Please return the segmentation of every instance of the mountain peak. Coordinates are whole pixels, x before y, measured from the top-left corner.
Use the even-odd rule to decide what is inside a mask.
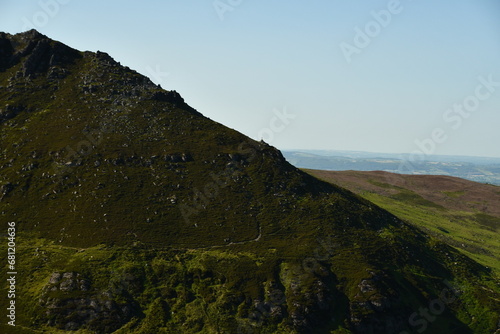
[[[40,40],[41,39],[49,39],[47,36],[42,34],[35,29],[31,29],[20,33],[14,34],[13,35],[5,32],[0,32],[0,39],[3,38],[7,38],[15,40],[27,42]]]
[[[340,187],[322,182],[287,163],[279,150],[212,121],[187,105],[177,91],[164,91],[147,78],[117,62],[103,52],[81,52],[33,31],[15,35],[0,34],[0,211],[4,222],[13,222],[19,255],[16,308],[19,327],[25,332],[68,330],[103,333],[121,332],[126,333],[396,333],[415,330],[407,321],[415,311],[429,306],[429,297],[439,296],[445,279],[471,286],[465,303],[449,304],[436,322],[435,332],[469,332],[469,325],[488,331],[498,313],[494,305],[499,295],[480,286],[481,276],[488,277],[490,271],[373,204]],[[0,332],[12,332],[8,324],[0,323]],[[0,297],[0,308],[5,310],[9,299]],[[6,223],[1,231],[10,231]]]
[[[14,35],[15,36],[22,38],[34,40],[45,38],[48,39],[48,37],[35,29],[31,29],[24,32],[19,33]]]
[[[25,32],[12,35],[4,33],[0,34],[0,44],[2,52],[0,54],[0,69],[4,70],[14,67],[19,64],[22,63],[21,73],[17,74],[23,77],[32,77],[45,72],[50,68],[56,66],[64,66],[73,61],[80,56],[79,52],[59,42],[53,41],[46,36],[33,29]]]
[[[82,86],[93,86],[87,89],[93,90],[97,85],[109,88],[111,94],[117,94],[114,85],[126,83],[130,92],[148,91],[147,95],[153,100],[171,103],[182,106],[192,113],[202,115],[188,105],[177,91],[168,91],[161,89],[148,78],[143,76],[127,67],[122,66],[108,54],[102,51],[92,52],[81,52],[57,41],[53,40],[33,29],[28,31],[13,35],[6,33],[0,32],[0,70],[6,71],[8,69],[14,70],[12,75],[9,79],[7,89],[14,90],[16,85],[39,77],[44,78],[55,84],[60,82],[76,69],[80,72],[80,77],[83,81]],[[83,67],[75,66],[77,59],[88,65]],[[105,83],[101,79],[105,76],[109,78]]]
[[[105,52],[81,52],[42,36],[35,31],[7,36],[4,40],[11,49],[2,58],[3,70],[0,77],[1,97],[5,107],[0,110],[0,125],[10,139],[19,136],[9,130],[21,126],[30,132],[30,141],[8,149],[7,155],[33,155],[40,156],[33,171],[37,176],[51,179],[58,198],[66,197],[77,181],[78,188],[93,192],[87,187],[96,182],[106,184],[97,174],[89,179],[85,174],[113,170],[110,175],[133,172],[135,177],[127,176],[127,188],[137,193],[153,191],[161,200],[147,204],[134,202],[127,192],[123,208],[138,210],[129,221],[127,232],[138,228],[144,232],[136,233],[144,243],[156,243],[163,239],[165,234],[186,234],[186,238],[176,238],[183,243],[208,233],[213,227],[200,224],[209,215],[220,215],[222,203],[215,202],[205,210],[200,211],[195,189],[205,189],[210,182],[206,175],[219,175],[233,167],[237,170],[228,177],[238,179],[233,188],[240,182],[251,184],[257,180],[261,191],[267,196],[270,191],[303,193],[334,192],[334,187],[316,180],[288,164],[279,151],[267,145],[256,142],[205,117],[187,104],[178,92],[162,90],[149,79],[117,62]],[[81,223],[70,223],[66,228],[65,242],[91,245],[107,240],[121,244],[127,238],[119,233],[83,238],[74,228],[94,214],[86,211],[76,219]],[[239,221],[233,227],[230,239],[236,241],[245,240],[244,234],[255,233],[255,217],[236,218],[237,213],[226,213]],[[7,173],[2,177],[13,187],[3,201],[30,194],[36,196],[31,187],[23,188],[24,181]],[[235,196],[228,187],[223,193],[239,200],[229,206],[246,212],[245,206],[261,207],[260,199],[245,201],[247,190]],[[106,218],[107,224],[114,225],[119,220],[127,220],[127,213],[120,208],[120,214]],[[205,239],[201,244],[218,245],[228,235]],[[143,223],[158,219],[158,224],[148,224],[148,229],[156,232],[146,237]],[[172,196],[180,197],[179,203],[165,203],[168,192]],[[260,175],[254,175],[261,164],[268,165]],[[153,217],[144,208],[155,208]],[[144,189],[144,182],[158,186]],[[285,181],[291,175],[296,175],[294,182]],[[263,175],[269,178],[269,185],[262,181]],[[121,187],[122,180],[117,180],[116,186]],[[223,224],[215,230],[224,231]],[[173,190],[166,184],[176,184]],[[94,217],[96,224],[103,219]],[[141,169],[144,175],[134,174]],[[164,181],[153,181],[158,176]],[[160,184],[167,189],[156,189]]]

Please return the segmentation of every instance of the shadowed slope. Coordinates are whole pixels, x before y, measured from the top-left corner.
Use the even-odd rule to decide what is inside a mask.
[[[420,329],[407,321],[414,311],[438,297],[449,281],[464,288],[461,298],[449,303],[432,324],[434,331],[467,333],[493,329],[498,312],[497,291],[487,269],[348,190],[320,181],[288,164],[277,149],[261,142],[256,142],[207,118],[186,104],[178,92],[162,90],[148,79],[114,61],[108,54],[76,51],[34,31],[16,35],[0,34],[0,110],[0,210],[3,222],[16,221],[18,236],[18,322],[28,333],[39,327],[49,332],[77,330],[99,333],[340,333],[394,333]]]
[[[374,172],[364,172],[350,171],[336,172],[313,170],[306,171],[319,178],[346,188],[370,200],[399,217],[421,228],[449,244],[457,248],[481,263],[496,270],[498,276],[500,272],[500,244],[499,240],[500,224],[500,187],[447,176],[427,175],[401,175],[378,171]]]

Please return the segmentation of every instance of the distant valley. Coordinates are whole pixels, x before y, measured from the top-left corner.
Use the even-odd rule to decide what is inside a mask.
[[[444,175],[453,176],[477,182],[500,185],[500,158],[437,155],[427,156],[425,161],[415,157],[415,162],[409,161],[407,155],[398,154],[376,153],[353,151],[319,150],[290,150],[288,151],[283,151],[285,158],[293,165],[299,168],[315,169],[337,171],[349,170],[362,171],[383,171],[401,174],[428,175]]]
[[[409,183],[399,174],[392,178],[368,176],[367,181],[316,174],[323,181],[291,165],[277,149],[265,143],[255,141],[208,118],[190,106],[177,91],[167,91],[102,52],[81,52],[33,30],[15,35],[0,32],[0,196],[1,228],[0,261],[10,270],[8,279],[4,276],[4,297],[0,299],[0,307],[10,320],[0,323],[0,333],[19,334],[51,333],[180,334],[260,333],[293,334],[386,334],[423,333],[489,333],[499,332],[500,300],[498,252],[498,187],[470,182],[441,183],[426,176],[423,183]],[[433,317],[428,322],[421,311],[434,308]],[[356,185],[373,188],[357,192]]]

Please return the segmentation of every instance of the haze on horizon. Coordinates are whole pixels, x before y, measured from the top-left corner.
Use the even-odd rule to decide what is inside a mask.
[[[281,149],[350,150],[395,153],[412,153],[500,157],[498,125],[500,121],[500,3],[494,0],[433,2],[429,0],[373,1],[318,1],[314,3],[299,1],[274,2],[235,0],[208,0],[195,3],[153,0],[146,3],[112,0],[104,3],[96,1],[46,0],[23,2],[7,0],[0,3],[0,32],[17,33],[33,28],[50,37],[80,50],[104,51],[123,64],[149,77],[164,88],[178,91],[188,103],[206,116],[256,139],[263,139]]]

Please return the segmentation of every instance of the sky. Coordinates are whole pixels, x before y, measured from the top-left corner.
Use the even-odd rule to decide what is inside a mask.
[[[316,0],[312,1],[284,0],[151,0],[147,1],[47,0],[32,1],[0,0],[0,30],[13,34],[34,28],[46,35],[79,50],[104,51],[121,63],[149,77],[165,89],[178,91],[190,105],[211,119],[284,150],[297,149],[348,150],[405,154],[419,160],[432,154],[500,157],[500,2],[496,0],[416,0],[364,1]]]

